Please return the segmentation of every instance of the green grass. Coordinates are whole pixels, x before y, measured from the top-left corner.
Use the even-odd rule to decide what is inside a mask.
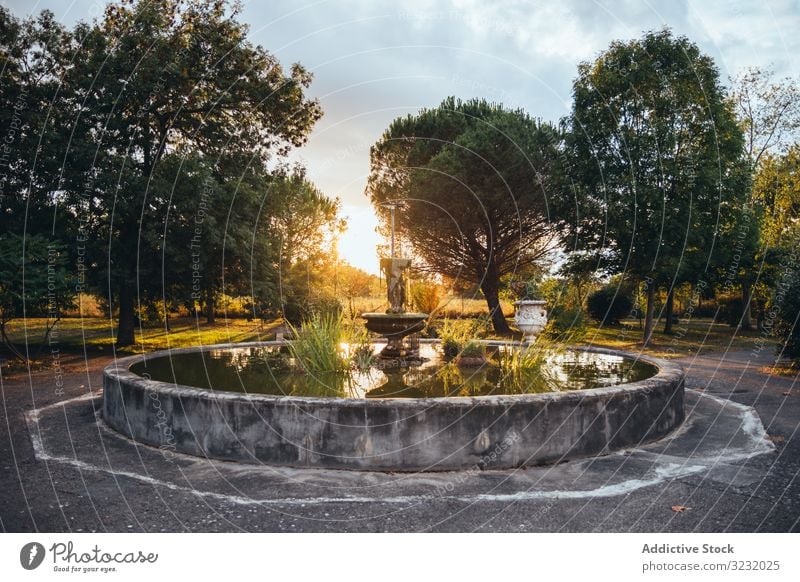
[[[672,358],[702,353],[721,352],[728,350],[752,350],[763,342],[763,349],[770,350],[778,343],[773,338],[764,338],[758,330],[743,331],[733,328],[726,324],[713,322],[707,319],[696,319],[689,322],[683,320],[673,325],[673,335],[663,334],[663,321],[659,324],[648,347],[645,352],[657,357]],[[638,321],[629,320],[623,322],[621,326],[602,326],[590,325],[580,343],[586,345],[634,351],[642,350],[642,330],[638,328]]]
[[[171,332],[166,332],[163,327],[148,327],[137,331],[135,344],[124,349],[125,353],[142,353],[160,349],[272,339],[276,322],[262,324],[241,319],[219,319],[213,325],[190,318],[171,319]],[[698,353],[719,352],[729,349],[738,350],[749,350],[757,347],[763,338],[760,332],[736,330],[725,324],[713,323],[709,320],[694,320],[688,324],[683,320],[674,325],[675,335],[669,336],[662,334],[663,322],[657,327],[651,345],[646,352],[659,357],[679,357]],[[115,330],[106,318],[63,318],[56,327],[52,345],[64,353],[83,353],[84,347],[91,353],[111,353]],[[603,326],[589,325],[580,344],[636,351],[640,350],[642,334],[636,321],[624,321],[622,326]],[[9,323],[11,340],[24,348],[26,331],[32,356],[36,356],[45,328],[45,318],[30,318]],[[768,338],[763,348],[769,350],[776,344],[774,339]],[[39,357],[45,357],[49,352],[50,346],[44,346]]]
[[[272,330],[278,322],[260,324],[257,320],[249,322],[243,319],[219,319],[213,324],[207,324],[204,319],[181,318],[170,320],[170,332],[161,327],[146,327],[136,331],[136,343],[125,348],[124,352],[133,353],[149,352],[153,350],[225,343],[232,343],[272,339]],[[52,348],[57,348],[62,352],[83,352],[84,347],[91,352],[111,352],[115,339],[116,327],[104,318],[64,318],[59,322],[51,335],[51,343],[43,348],[42,353],[47,353]],[[44,336],[46,319],[42,318],[30,318],[26,320],[15,320],[9,324],[11,340],[19,346],[25,346],[26,338],[34,357]]]

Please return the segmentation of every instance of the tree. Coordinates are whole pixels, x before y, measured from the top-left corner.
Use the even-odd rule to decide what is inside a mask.
[[[65,157],[65,166],[73,176],[71,198],[76,213],[90,215],[86,230],[96,236],[91,246],[95,249],[93,277],[97,289],[110,289],[112,299],[119,307],[117,346],[132,344],[137,286],[143,282],[136,270],[141,266],[140,229],[150,201],[150,188],[160,162],[166,154],[181,149],[212,159],[218,183],[237,179],[246,166],[264,167],[271,157],[285,155],[294,146],[301,145],[321,112],[317,103],[306,98],[303,93],[312,76],[296,63],[287,74],[274,57],[246,39],[247,27],[237,21],[239,7],[220,0],[205,3],[199,0],[132,0],[108,6],[102,19],[94,24],[79,23],[73,35],[81,41],[71,56],[73,65],[67,69],[60,107],[71,120],[66,126],[72,144]]]
[[[64,248],[59,242],[51,240],[40,234],[21,236],[6,232],[0,234],[0,339],[8,352],[17,358],[27,361],[29,357],[28,345],[21,352],[8,336],[8,323],[19,317],[42,316],[47,318],[41,346],[45,344],[51,332],[60,319],[63,311],[74,306],[74,282],[67,269]]]
[[[796,140],[797,133],[800,128],[800,88],[792,78],[785,78],[777,81],[773,80],[774,75],[772,71],[756,67],[750,67],[730,81],[733,87],[731,97],[745,137],[745,150],[753,169],[756,169],[765,155],[784,153]]]
[[[355,311],[354,298],[359,297],[368,296],[372,294],[374,288],[378,286],[378,277],[346,263],[341,263],[336,266],[336,272],[335,274],[337,295],[340,294],[347,300],[350,319],[355,319],[359,314]]]
[[[20,349],[8,337],[8,323],[15,319],[30,316],[47,316],[42,346],[46,343],[63,310],[73,305],[75,281],[70,277],[67,267],[70,258],[64,243],[66,230],[72,223],[72,216],[56,212],[60,194],[57,188],[60,164],[55,150],[59,144],[50,104],[58,93],[59,78],[64,72],[64,55],[71,42],[70,34],[57,23],[52,13],[44,11],[38,17],[21,21],[13,17],[5,7],[0,8],[0,338],[8,352],[21,359],[29,359],[28,345]]]
[[[733,89],[731,97],[745,137],[745,150],[750,164],[751,174],[755,177],[760,173],[762,165],[767,159],[786,154],[796,140],[800,124],[800,88],[792,78],[774,80],[774,73],[766,69],[751,67],[731,80]],[[742,241],[740,268],[743,312],[741,318],[741,326],[745,329],[751,329],[751,311],[752,289],[758,282],[758,274],[764,266],[757,260],[756,255],[766,256],[765,251],[758,253],[759,239],[755,223],[753,232]],[[756,206],[750,211],[755,214],[775,215],[775,209],[765,205],[769,201],[759,197],[755,191],[748,204]]]
[[[371,170],[367,191],[380,216],[387,221],[389,209],[383,203],[400,200],[404,206],[396,215],[397,232],[409,241],[426,269],[451,279],[461,279],[479,285],[485,298],[497,333],[510,332],[499,304],[502,277],[543,261],[556,242],[556,223],[549,214],[548,199],[557,182],[559,130],[518,110],[512,111],[483,100],[460,101],[450,96],[438,108],[422,110],[418,115],[396,119],[371,150]]]
[[[762,239],[766,246],[779,246],[785,244],[785,235],[800,222],[800,144],[795,144],[784,155],[774,155],[768,154],[763,158],[754,180],[753,189],[753,198],[764,210],[764,220],[762,228]]]
[[[336,263],[336,238],[346,227],[345,221],[338,218],[340,207],[339,201],[328,197],[307,180],[303,171],[298,170],[276,177],[270,185],[269,196],[275,201],[272,213],[263,236],[270,236],[280,249],[274,271],[279,275],[279,306],[288,320],[297,323],[317,308],[324,310],[336,301],[332,293],[336,275],[334,271]]]
[[[565,212],[571,212],[570,231],[574,245],[573,260],[592,259],[599,270],[632,275],[648,285],[644,341],[649,342],[653,331],[656,290],[666,285],[669,293],[679,283],[696,278],[725,258],[717,237],[721,227],[731,222],[733,209],[740,207],[747,192],[747,173],[743,158],[743,137],[712,61],[685,37],[674,38],[668,30],[646,33],[641,40],[614,43],[592,63],[581,63],[574,87],[574,104],[569,120],[568,153],[574,198],[560,201]]]
[[[308,299],[306,267],[314,269],[314,288],[319,282],[333,279],[328,269],[319,269],[307,261],[327,262],[332,253],[331,245],[342,224],[338,217],[339,202],[328,198],[306,179],[302,170],[266,172],[262,167],[244,165],[235,181],[225,179],[211,161],[194,154],[169,154],[162,159],[151,183],[147,210],[143,217],[139,240],[140,248],[148,249],[150,253],[140,253],[137,269],[140,278],[139,295],[146,301],[159,301],[168,304],[202,305],[208,322],[214,322],[216,300],[221,293],[251,297],[254,317],[280,309],[282,292],[288,303]],[[156,262],[149,254],[159,256],[162,260]]]

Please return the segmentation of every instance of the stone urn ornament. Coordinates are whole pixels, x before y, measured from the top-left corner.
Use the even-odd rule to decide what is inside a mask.
[[[515,322],[517,326],[524,335],[525,340],[530,341],[534,340],[544,330],[547,323],[546,301],[542,300],[528,299],[522,299],[514,303],[515,309]]]
[[[519,300],[514,303],[515,309],[515,322],[520,331],[522,331],[525,341],[532,341],[545,330],[547,320],[546,301],[532,298],[537,288],[534,281],[519,281],[511,284],[511,288],[518,295]]]

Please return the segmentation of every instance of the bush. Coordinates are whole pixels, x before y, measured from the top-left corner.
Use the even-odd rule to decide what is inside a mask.
[[[692,318],[715,318],[717,315],[717,307],[716,303],[709,301],[704,301],[702,305],[697,305],[693,306],[692,313],[691,312]]]
[[[145,327],[159,327],[164,325],[166,320],[166,311],[163,302],[157,301],[149,301],[141,307],[138,314],[140,319],[141,324]]]
[[[475,359],[485,358],[486,354],[486,350],[485,345],[481,343],[476,341],[469,341],[462,349],[460,354],[460,358]]]
[[[438,307],[440,300],[439,288],[435,284],[424,282],[416,282],[411,287],[411,294],[412,304],[415,310],[422,313],[432,314]]]
[[[795,269],[786,273],[781,282],[786,284],[778,310],[778,315],[775,327],[775,331],[780,339],[783,340],[783,345],[776,348],[779,353],[783,349],[783,355],[791,359],[796,363],[800,363],[800,323],[797,319],[800,312],[800,270]],[[781,296],[776,291],[776,298]]]
[[[726,323],[734,327],[738,326],[742,318],[743,312],[742,300],[740,295],[720,295],[717,299],[719,310],[717,321]]]
[[[283,306],[282,316],[290,323],[296,326],[316,315],[328,315],[339,316],[342,312],[342,305],[335,297],[327,296],[321,296],[310,299],[296,296],[288,296]]]
[[[601,324],[610,325],[618,325],[621,319],[629,314],[633,306],[633,300],[628,292],[618,287],[604,287],[590,294],[587,300],[587,310],[590,317]]]
[[[548,315],[548,322],[544,332],[546,336],[552,339],[557,339],[564,342],[575,341],[583,337],[586,331],[586,325],[584,311],[581,307],[567,307],[557,306],[552,309]]]
[[[450,337],[442,339],[441,345],[444,357],[447,361],[457,357],[461,350],[461,344],[455,338]]]

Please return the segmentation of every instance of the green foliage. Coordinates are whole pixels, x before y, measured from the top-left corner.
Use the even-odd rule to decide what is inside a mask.
[[[587,329],[583,308],[579,306],[573,307],[557,306],[548,312],[548,322],[543,333],[544,336],[557,342],[566,344],[573,343],[581,339],[585,336]]]
[[[364,325],[362,320],[357,316],[343,319],[343,339],[347,342],[349,347],[348,356],[350,363],[356,370],[365,371],[369,369],[375,362],[377,357],[375,354],[371,335]]]
[[[621,319],[629,315],[633,306],[633,300],[630,294],[625,288],[613,286],[606,286],[590,294],[587,299],[587,310],[590,317],[601,324],[608,325],[619,325]]]
[[[11,233],[2,233],[0,237],[0,339],[11,354],[22,360],[27,360],[27,355],[18,349],[8,337],[8,323],[17,318],[43,316],[47,319],[42,345],[46,340],[65,310],[73,308],[75,304],[74,280],[67,268],[63,246],[50,241],[42,235],[19,236]]]
[[[800,270],[795,269],[787,281],[788,289],[780,306],[775,332],[784,344],[777,349],[784,356],[792,359],[796,364],[800,364],[800,323],[797,318],[800,313]]]
[[[484,335],[488,324],[486,318],[477,318],[473,319],[447,319],[443,320],[438,330],[438,332],[444,357],[449,360],[457,357],[463,354],[468,345],[470,351],[482,350],[480,355],[485,354],[485,349],[483,345],[473,340]]]
[[[753,198],[763,209],[765,214],[762,229],[762,238],[764,243],[771,246],[778,246],[784,243],[784,238],[794,225],[800,221],[800,145],[794,145],[785,154],[774,156],[767,154],[763,159],[754,180],[753,189]]]
[[[742,322],[743,306],[741,295],[728,293],[718,295],[716,301],[718,306],[717,321],[724,322],[734,327],[738,326]]]
[[[649,277],[653,284],[648,288],[690,280],[708,267],[728,264],[735,251],[730,240],[724,240],[720,232],[735,233],[740,210],[748,198],[749,164],[743,152],[744,138],[713,62],[685,37],[673,37],[669,30],[646,33],[639,41],[615,42],[593,62],[581,64],[574,86],[574,100],[566,148],[574,187],[554,204],[575,217],[569,224],[575,250],[572,260],[611,273],[625,273],[641,279]],[[649,319],[644,329],[651,329]]]

